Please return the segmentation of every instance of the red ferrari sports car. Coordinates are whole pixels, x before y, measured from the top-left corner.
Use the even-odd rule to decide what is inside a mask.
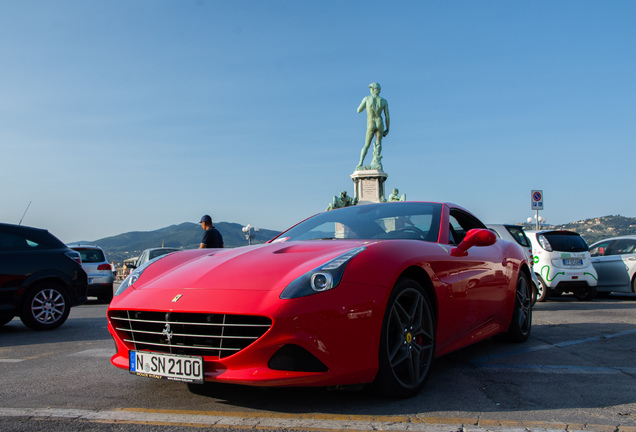
[[[419,392],[426,382],[434,358],[493,336],[521,343],[529,338],[532,316],[529,265],[521,248],[515,243],[500,240],[469,212],[450,203],[393,202],[346,207],[314,215],[265,244],[231,249],[208,249],[188,250],[164,255],[136,269],[120,286],[108,310],[108,328],[118,347],[111,361],[116,366],[140,376],[197,383],[208,381],[258,386],[334,386],[368,384],[383,395],[406,398]]]

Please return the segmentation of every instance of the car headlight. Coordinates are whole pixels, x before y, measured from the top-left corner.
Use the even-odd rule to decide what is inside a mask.
[[[340,282],[347,264],[354,256],[366,249],[366,247],[358,247],[347,252],[312,270],[297,278],[288,285],[283,291],[280,296],[281,299],[292,299],[306,296],[330,290],[336,287]]]
[[[164,258],[169,255],[163,255],[148,261],[141,266],[133,270],[125,279],[120,285],[114,294],[116,296],[120,295],[135,283],[139,279],[146,268],[160,259]]]

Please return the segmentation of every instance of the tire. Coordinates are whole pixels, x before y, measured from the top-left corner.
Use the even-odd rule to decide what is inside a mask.
[[[389,298],[384,316],[379,349],[379,366],[377,375],[372,385],[375,391],[383,396],[395,398],[404,398],[416,395],[424,386],[428,378],[435,351],[435,325],[434,310],[431,300],[420,284],[411,279],[404,278],[398,280]]]
[[[527,341],[531,332],[532,320],[532,290],[531,285],[525,273],[520,273],[517,284],[515,295],[514,309],[511,322],[507,331],[498,337],[504,341],[521,343]]]
[[[113,297],[113,286],[111,285],[109,291],[105,293],[98,296],[98,301],[104,303],[108,304],[112,301]]]
[[[68,295],[64,289],[55,283],[47,282],[39,285],[30,290],[23,299],[20,318],[25,325],[34,330],[49,330],[54,329],[62,325],[68,317],[71,305]]]
[[[14,315],[12,314],[0,314],[0,326],[4,325],[10,322],[14,317]]]
[[[574,295],[578,300],[583,301],[589,301],[593,299],[596,295],[596,287],[594,286],[586,286],[588,287],[578,289],[574,291]]]
[[[633,293],[636,293],[636,273],[632,279],[631,287]]]
[[[545,302],[549,297],[550,290],[545,283],[545,282],[540,275],[536,274],[539,283],[538,284],[537,289],[536,302]]]

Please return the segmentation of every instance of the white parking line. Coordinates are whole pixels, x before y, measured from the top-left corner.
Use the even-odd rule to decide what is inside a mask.
[[[264,413],[185,411],[128,409],[105,411],[97,411],[73,409],[37,408],[0,408],[0,417],[53,418],[63,418],[91,422],[101,422],[145,424],[190,427],[211,427],[233,429],[290,429],[320,431],[367,431],[372,430],[434,432],[460,431],[465,432],[514,431],[533,432],[563,432],[592,431],[605,432],[609,430],[619,430],[617,425],[568,424],[527,421],[493,420],[462,418],[424,417],[415,415],[385,416]],[[636,432],[636,427],[620,426],[621,432]]]
[[[91,349],[78,352],[68,355],[71,356],[95,357],[111,357],[115,353],[113,349],[100,348],[98,349]]]
[[[569,346],[585,343],[599,341],[627,335],[636,334],[636,328],[634,329],[626,330],[613,334],[597,336],[588,338],[569,341],[565,341],[553,344],[547,344],[529,347],[498,354],[484,356],[477,358],[472,361],[473,364],[480,367],[486,367],[485,363],[489,362],[491,360],[521,354],[525,354],[537,351]],[[628,370],[633,368],[626,367],[624,368],[615,368],[615,369]]]
[[[636,368],[632,367],[585,367],[573,366],[551,365],[517,365],[495,364],[480,364],[477,367],[482,368],[503,370],[507,369],[514,370],[526,370],[534,373],[583,374],[618,374],[627,373],[631,374],[636,373]]]

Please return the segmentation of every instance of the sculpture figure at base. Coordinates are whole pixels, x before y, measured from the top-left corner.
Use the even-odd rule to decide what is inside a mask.
[[[382,170],[381,158],[382,140],[389,133],[390,121],[388,102],[379,96],[381,88],[377,82],[373,82],[369,86],[371,94],[363,99],[357,110],[358,114],[366,109],[367,113],[367,128],[364,147],[361,152],[360,160],[356,170],[369,169],[373,169]],[[363,163],[374,137],[375,137],[373,155],[373,159],[370,166],[364,167]],[[386,130],[382,117],[383,112],[386,120]]]
[[[327,207],[327,211],[335,209],[344,207],[353,206],[357,204],[357,200],[347,195],[347,191],[343,191],[340,193],[340,197],[334,196],[331,204]]]
[[[397,201],[406,201],[406,194],[402,194],[402,196],[399,196],[399,190],[396,188],[394,188],[392,192],[389,196],[388,202]]]

